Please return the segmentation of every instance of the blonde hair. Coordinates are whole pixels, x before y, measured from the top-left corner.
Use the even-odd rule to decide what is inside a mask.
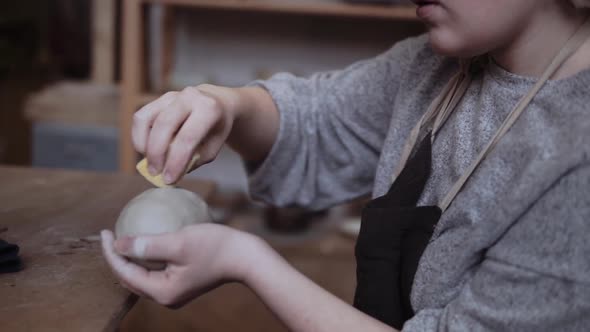
[[[590,0],[571,0],[572,3],[575,7],[580,9],[585,8],[590,8]]]

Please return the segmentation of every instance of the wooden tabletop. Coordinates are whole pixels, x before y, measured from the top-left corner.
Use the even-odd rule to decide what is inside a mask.
[[[99,230],[107,228],[112,229],[122,207],[132,198],[151,186],[140,176],[56,170],[0,167],[0,239],[20,245],[24,270],[11,274],[0,274],[0,323],[3,331],[114,331],[122,318],[137,299],[121,287],[112,275],[100,253]],[[207,200],[214,189],[213,183],[186,181],[179,186],[195,191]]]

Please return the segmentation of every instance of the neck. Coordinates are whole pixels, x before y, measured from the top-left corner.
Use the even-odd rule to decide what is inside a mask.
[[[588,13],[564,6],[558,10],[552,9],[541,10],[537,15],[532,15],[531,19],[523,25],[521,31],[504,46],[495,50],[490,53],[498,65],[513,73],[526,76],[540,77],[554,57],[585,20]],[[574,68],[570,66],[565,66],[556,76],[567,76],[573,72],[577,72],[584,68]],[[585,67],[590,65],[589,61],[575,61],[575,67]]]

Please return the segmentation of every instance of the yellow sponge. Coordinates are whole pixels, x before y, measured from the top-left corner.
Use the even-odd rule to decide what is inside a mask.
[[[146,158],[143,158],[136,166],[137,171],[147,180],[154,185],[161,188],[166,187],[172,187],[173,185],[169,185],[165,183],[162,174],[160,174],[153,176],[149,173],[148,168],[148,162]],[[196,162],[200,157],[200,154],[195,154],[189,163],[184,173],[188,173],[193,167]]]

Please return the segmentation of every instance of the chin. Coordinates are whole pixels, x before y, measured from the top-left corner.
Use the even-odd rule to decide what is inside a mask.
[[[436,28],[434,28],[429,31],[429,41],[431,46],[436,53],[442,55],[452,57],[467,58],[477,56],[486,52],[477,49],[473,47],[474,43],[470,43],[455,35],[447,32],[441,31]]]

